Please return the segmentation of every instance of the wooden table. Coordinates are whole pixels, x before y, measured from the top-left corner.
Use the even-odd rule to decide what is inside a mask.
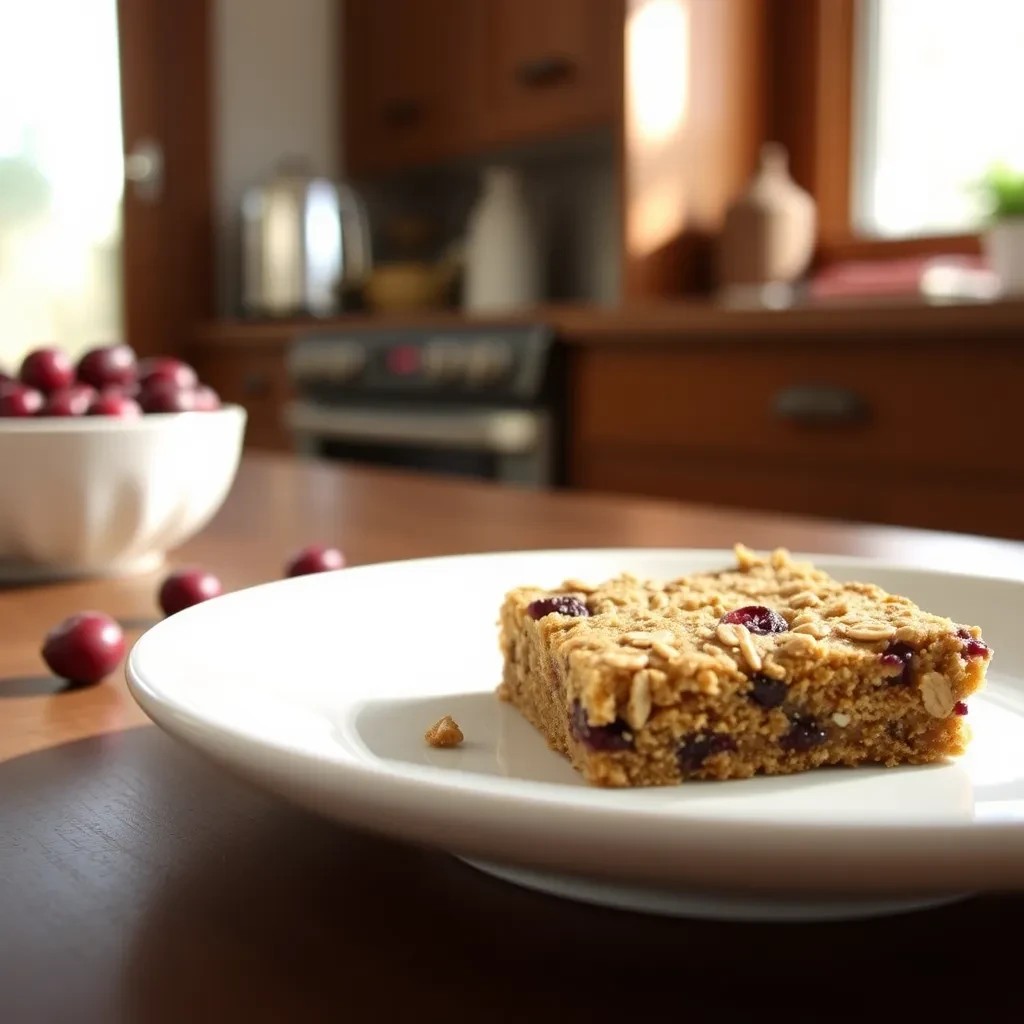
[[[92,688],[68,691],[46,674],[36,651],[44,630],[68,613],[95,606],[121,618],[135,636],[156,618],[156,576],[0,590],[0,1022],[34,1022],[367,1021],[495,1020],[628,1021],[656,1013],[659,1019],[748,1020],[765,1008],[791,1019],[846,1019],[862,1010],[883,1021],[903,1006],[950,1021],[1017,1006],[1019,938],[998,940],[996,923],[1021,924],[1024,902],[1017,896],[979,898],[938,910],[870,922],[814,925],[736,925],[651,918],[571,904],[504,885],[444,855],[366,836],[298,811],[227,777],[153,727],[133,703],[119,674]],[[512,491],[482,484],[250,457],[216,522],[175,557],[176,564],[201,563],[235,588],[274,578],[291,550],[314,540],[338,542],[354,564],[410,556],[514,548],[589,546],[728,546],[734,543],[876,556],[902,562],[1024,574],[1024,544],[835,524],[642,501]],[[881,981],[896,981],[897,995],[881,996]]]

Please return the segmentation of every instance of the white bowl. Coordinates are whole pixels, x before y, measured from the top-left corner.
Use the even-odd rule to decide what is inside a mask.
[[[0,419],[0,580],[138,573],[160,566],[166,553],[199,531],[221,507],[238,470],[246,419],[244,408],[229,405],[217,411],[145,415],[135,421],[100,417],[20,419]]]

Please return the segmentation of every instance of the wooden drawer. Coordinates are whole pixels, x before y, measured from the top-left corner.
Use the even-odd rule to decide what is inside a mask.
[[[1022,353],[1011,344],[968,347],[965,343],[893,344],[876,343],[832,349],[800,343],[693,345],[683,342],[673,346],[596,346],[573,353],[572,425],[575,442],[584,446],[616,443],[707,454],[729,453],[753,460],[801,459],[807,464],[875,467],[876,484],[882,488],[922,469],[960,480],[961,487],[976,486],[986,473],[1024,477],[1024,461],[1014,440],[1024,372]]]
[[[241,347],[191,352],[191,359],[202,379],[219,392],[223,402],[242,405],[248,412],[246,443],[247,448],[283,451],[293,450],[293,442],[283,424],[283,412],[291,393],[286,371],[284,348]]]

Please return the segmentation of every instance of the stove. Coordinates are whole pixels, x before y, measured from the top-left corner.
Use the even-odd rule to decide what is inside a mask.
[[[298,337],[289,353],[288,370],[297,399],[287,408],[287,421],[300,451],[323,457],[464,475],[541,487],[559,482],[558,440],[562,430],[557,415],[560,378],[552,332],[542,325],[503,327],[423,328],[317,331]]]

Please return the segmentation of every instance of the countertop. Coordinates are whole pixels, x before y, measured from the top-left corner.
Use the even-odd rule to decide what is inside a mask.
[[[0,1018],[7,1024],[220,1021],[623,1021],[649,1019],[751,1020],[780,1013],[786,1020],[861,1019],[980,1019],[1016,1004],[1017,944],[992,938],[999,923],[1014,933],[1024,907],[1020,896],[978,898],[935,910],[874,921],[809,925],[745,925],[663,919],[573,904],[504,885],[439,852],[374,838],[314,817],[237,782],[150,725],[130,697],[120,673],[89,689],[67,689],[45,672],[37,652],[44,629],[73,611],[96,606],[120,618],[134,638],[154,620],[158,575],[0,589]],[[220,575],[230,590],[276,577],[290,551],[313,540],[339,542],[353,563],[469,551],[611,545],[757,546],[867,555],[913,564],[1024,574],[1024,545],[969,537],[821,522],[660,502],[507,489],[487,484],[250,455],[224,508],[208,528],[174,556],[175,564],[201,564]]]
[[[323,319],[305,318],[272,320],[218,319],[198,325],[191,343],[203,346],[280,346],[289,343],[299,332],[390,329],[408,327],[448,328],[535,323],[548,324],[567,345],[703,340],[783,339],[818,344],[824,339],[883,335],[896,341],[940,337],[1003,337],[1017,339],[1024,333],[1024,299],[987,302],[929,302],[906,299],[891,299],[866,302],[833,302],[776,309],[728,308],[709,302],[661,302],[624,307],[544,306],[520,315],[501,317],[468,316],[457,311],[436,311],[402,314],[353,314]]]

